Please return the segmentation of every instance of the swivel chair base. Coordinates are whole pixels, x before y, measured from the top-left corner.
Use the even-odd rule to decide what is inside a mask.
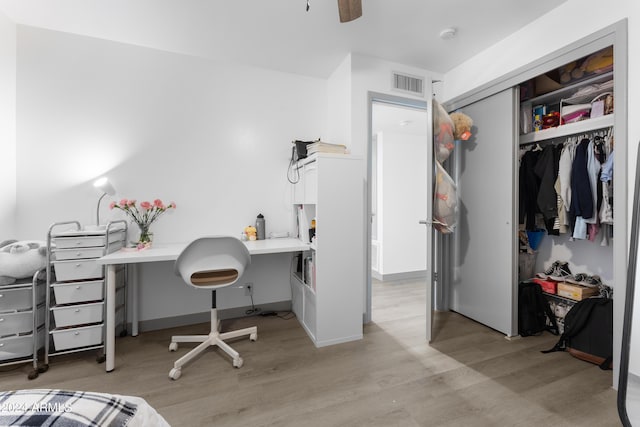
[[[211,346],[217,346],[232,358],[234,367],[239,368],[243,366],[243,360],[237,352],[227,344],[224,340],[248,335],[251,341],[257,341],[257,327],[251,327],[223,333],[219,333],[219,321],[217,317],[217,309],[213,308],[211,311],[211,332],[207,335],[177,336],[172,336],[169,351],[177,351],[179,342],[198,342],[200,344],[176,361],[173,368],[169,371],[169,378],[176,380],[181,376],[182,367]]]

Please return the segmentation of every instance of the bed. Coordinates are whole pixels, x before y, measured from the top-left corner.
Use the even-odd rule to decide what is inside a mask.
[[[31,389],[14,391],[0,392],[0,426],[45,426],[72,427],[101,426],[117,427],[156,426],[161,427],[169,425],[161,415],[143,399],[139,397],[91,392],[44,389]]]

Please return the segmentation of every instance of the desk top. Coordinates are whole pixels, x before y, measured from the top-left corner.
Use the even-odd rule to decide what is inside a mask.
[[[179,255],[189,242],[181,243],[155,244],[150,248],[142,250],[128,249],[122,249],[102,257],[96,260],[98,264],[122,264],[152,262],[169,261],[175,261]],[[271,239],[243,242],[247,247],[251,255],[283,253],[309,250],[310,246],[295,238],[279,238],[277,239]]]

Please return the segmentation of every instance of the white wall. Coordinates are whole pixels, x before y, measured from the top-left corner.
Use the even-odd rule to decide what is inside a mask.
[[[411,135],[389,132],[380,132],[378,136],[378,205],[377,212],[378,218],[380,266],[378,273],[383,276],[415,272],[425,273],[426,267],[426,228],[417,221],[426,217],[427,205],[427,172],[426,163],[428,142],[426,136]]]
[[[328,88],[327,93],[328,103],[328,133],[326,136],[326,142],[346,145],[352,147],[351,134],[351,112],[350,108],[351,82],[351,56],[349,53],[329,78],[327,84]]]
[[[17,117],[18,141],[17,168],[18,229],[21,234],[45,238],[48,227],[53,222],[77,219],[84,224],[93,224],[98,196],[90,183],[104,173],[113,181],[118,194],[105,202],[123,197],[140,200],[157,198],[176,201],[178,208],[160,218],[152,227],[157,243],[188,240],[206,234],[230,234],[239,236],[243,227],[254,222],[258,213],[264,213],[267,231],[292,231],[290,184],[286,178],[292,140],[313,138],[323,134],[327,123],[327,84],[324,80],[242,66],[225,65],[203,59],[85,37],[22,26],[18,26],[18,100]],[[169,269],[159,265],[142,267],[142,320],[202,311],[209,307],[209,298],[199,293],[188,293]],[[288,280],[283,285],[280,264],[285,263],[284,271],[288,272],[288,263],[281,260],[268,265],[255,280],[255,303],[289,300]],[[237,290],[238,298],[221,298],[220,307],[250,305],[242,290]],[[103,209],[102,219],[119,217],[119,213]],[[155,300],[159,294],[167,297]]]
[[[369,124],[368,109],[368,92],[374,92],[407,98],[431,100],[431,80],[443,78],[442,76],[428,70],[420,69],[359,54],[351,54],[351,138],[353,145],[353,152],[366,157],[367,153]],[[425,78],[425,93],[422,98],[408,93],[392,90],[392,75],[394,71]]]
[[[536,259],[535,272],[543,271],[550,267],[555,260],[568,261],[570,270],[573,274],[582,273],[601,276],[602,282],[611,286],[615,285],[614,281],[613,262],[613,253],[612,244],[605,246],[601,246],[602,238],[602,231],[593,242],[588,240],[575,240],[571,241],[569,235],[553,236],[545,235],[542,240],[538,249]],[[588,260],[597,260],[596,264]],[[616,289],[623,289],[622,285]]]
[[[16,50],[16,25],[0,12],[0,207],[0,241],[11,239],[32,239],[38,237],[33,235],[22,235],[18,233],[15,226],[16,190]]]
[[[617,0],[614,4],[592,0],[569,0],[516,33],[445,74],[444,99],[452,99],[528,64],[542,57],[623,19],[628,17],[628,94],[638,93],[640,81],[634,78],[640,71],[640,38],[638,22],[640,18],[640,9],[637,2],[630,0]],[[623,146],[617,146],[617,159],[626,159],[628,174],[628,222],[631,218],[631,196],[635,178],[635,162],[640,132],[640,122],[632,119],[640,113],[640,98],[629,96],[627,112],[629,117],[627,133],[628,141],[618,141]],[[615,283],[616,293],[614,300],[614,360],[619,360],[624,300],[624,283]],[[614,366],[614,386],[617,386],[618,366]],[[540,43],[541,38],[552,37],[553,43]],[[634,341],[640,340],[640,331],[636,330]],[[622,255],[615,263],[624,262],[626,257]],[[640,366],[634,364],[636,373]]]

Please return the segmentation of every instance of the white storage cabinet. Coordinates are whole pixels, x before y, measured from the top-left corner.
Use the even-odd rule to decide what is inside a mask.
[[[49,252],[48,263],[51,267],[47,279],[46,301],[47,313],[46,319],[45,366],[48,366],[48,356],[95,349],[101,350],[104,346],[105,279],[104,267],[96,263],[96,259],[120,249],[125,245],[127,228],[126,221],[114,221],[102,227],[83,229],[78,221],[54,223],[49,230],[47,241]],[[117,288],[120,295],[124,297],[124,272],[120,271]],[[124,317],[124,298],[118,298],[121,302],[121,312]],[[98,357],[99,362],[104,361],[103,351]]]
[[[300,173],[300,181],[293,186],[294,208],[298,224],[299,238],[309,243],[309,228],[314,217],[316,221],[316,237],[311,242],[311,250],[299,255],[297,265],[291,277],[292,293],[292,310],[315,345],[319,347],[361,339],[363,335],[364,255],[362,221],[364,217],[364,184],[362,177],[363,159],[355,156],[317,153],[298,162],[297,166]]]

